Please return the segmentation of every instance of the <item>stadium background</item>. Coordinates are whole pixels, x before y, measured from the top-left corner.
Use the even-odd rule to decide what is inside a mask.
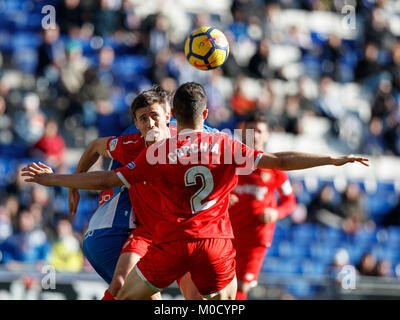
[[[205,86],[209,99],[210,116],[208,124],[221,129],[234,128],[248,112],[257,108],[267,112],[272,133],[266,151],[292,150],[333,154],[357,153],[370,156],[371,168],[354,165],[337,168],[324,167],[289,173],[298,204],[293,214],[278,222],[273,243],[264,262],[258,286],[248,296],[253,299],[299,299],[400,298],[400,95],[400,3],[394,0],[323,1],[309,0],[237,0],[201,1],[179,0],[101,0],[0,0],[0,299],[99,299],[106,287],[82,255],[81,244],[85,228],[97,204],[98,192],[83,192],[75,220],[68,219],[67,189],[28,186],[16,174],[21,165],[33,159],[44,161],[60,172],[72,172],[85,146],[96,137],[120,134],[131,122],[127,109],[137,93],[157,82],[170,91],[183,82],[195,80]],[[229,59],[221,69],[205,72],[198,71],[188,64],[183,53],[184,39],[191,30],[204,25],[214,25],[229,37],[231,50]],[[42,30],[42,7],[51,4],[56,8],[57,30]],[[50,264],[57,270],[57,290],[43,289],[43,267]],[[355,290],[351,282],[342,281],[346,274],[340,272],[345,265],[353,265],[358,273]],[[181,298],[173,286],[166,293],[165,298]],[[106,164],[98,161],[95,168],[103,168]]]

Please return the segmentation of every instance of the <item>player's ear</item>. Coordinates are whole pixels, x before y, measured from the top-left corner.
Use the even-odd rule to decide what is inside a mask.
[[[208,116],[208,109],[206,109],[204,110],[202,116],[203,114],[203,120],[207,120],[206,119]]]
[[[171,112],[167,111],[165,114],[166,123],[168,124],[170,122],[171,118]]]

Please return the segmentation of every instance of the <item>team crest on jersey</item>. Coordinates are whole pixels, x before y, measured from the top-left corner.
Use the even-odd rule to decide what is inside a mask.
[[[109,146],[110,151],[114,151],[116,148],[118,141],[118,139],[114,139],[110,141]]]
[[[270,176],[270,173],[266,172],[261,172],[261,179],[265,182],[267,182],[270,178],[271,174]]]
[[[131,169],[133,169],[135,166],[134,162],[132,162],[128,164],[127,167]]]

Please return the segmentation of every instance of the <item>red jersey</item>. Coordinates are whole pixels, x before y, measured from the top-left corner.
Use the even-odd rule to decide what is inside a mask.
[[[232,228],[230,223],[228,211],[229,195],[237,182],[237,168],[253,170],[263,153],[254,150],[236,140],[231,139],[227,134],[185,130],[184,132],[151,146],[134,161],[124,167],[115,170],[124,183],[128,187],[145,180],[152,183],[162,195],[162,208],[163,218],[156,226],[152,242],[157,243],[186,239],[223,238],[233,238]]]
[[[137,228],[133,231],[135,236],[142,236],[151,239],[154,226],[158,223],[161,218],[161,198],[157,190],[145,180],[133,185],[129,191],[130,199],[134,213],[136,217]],[[116,160],[122,164],[127,165],[136,159],[147,146],[147,145],[143,136],[140,132],[135,134],[131,134],[110,138],[107,143],[107,151],[110,157]],[[169,127],[171,135],[176,135],[176,128]]]
[[[290,184],[287,174],[283,171],[267,169],[257,169],[252,174],[240,176],[238,184],[232,193],[236,195],[240,200],[229,209],[230,217],[235,237],[238,243],[248,243],[264,245],[268,247],[271,245],[275,226],[275,223],[264,224],[257,215],[263,214],[265,209],[269,207],[277,209],[279,213],[278,219],[282,219],[288,215],[294,210],[295,204],[295,197]],[[279,191],[281,202],[279,207],[275,191]]]

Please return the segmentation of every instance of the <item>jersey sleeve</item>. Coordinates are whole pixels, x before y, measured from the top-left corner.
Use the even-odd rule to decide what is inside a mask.
[[[125,186],[129,188],[136,183],[148,180],[153,180],[158,174],[158,165],[152,165],[147,162],[146,155],[146,150],[143,150],[140,155],[136,159],[136,160],[129,163],[122,168],[118,168],[114,170]]]
[[[128,164],[130,162],[135,151],[135,147],[140,145],[138,138],[136,134],[130,134],[126,135],[123,135],[119,137],[110,137],[107,143],[107,153],[112,159],[117,161],[124,165]]]
[[[277,208],[278,212],[278,218],[279,220],[284,218],[290,214],[294,211],[296,205],[296,201],[295,197],[290,181],[286,172],[277,170],[275,171],[276,179],[276,187],[278,191],[280,198],[280,202]]]
[[[232,152],[233,156],[233,162],[236,167],[240,169],[244,169],[243,173],[244,172],[248,171],[247,175],[257,168],[258,163],[263,155],[263,151],[257,150],[251,148],[239,141],[235,139],[231,139]]]

